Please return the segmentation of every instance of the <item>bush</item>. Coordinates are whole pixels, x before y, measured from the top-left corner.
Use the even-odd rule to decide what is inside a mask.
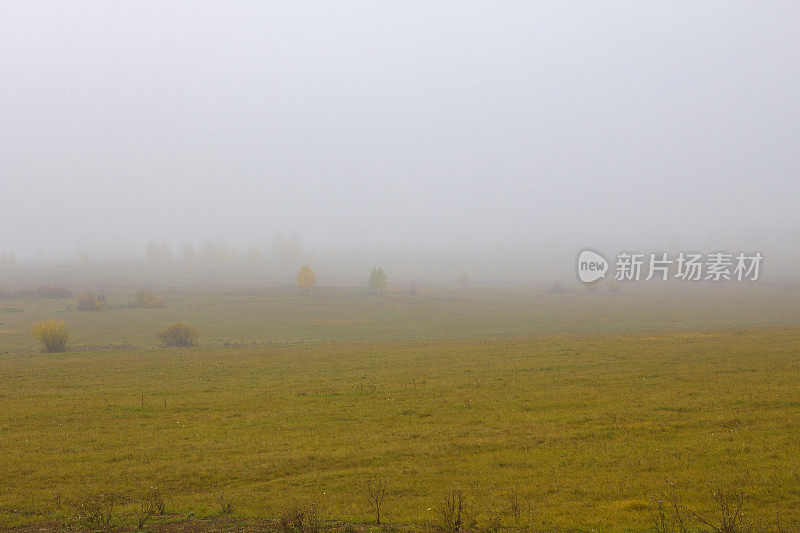
[[[293,505],[283,510],[279,516],[277,525],[279,530],[288,533],[292,532],[307,533],[319,533],[322,529],[322,521],[315,506],[302,507],[297,505]]]
[[[114,500],[112,496],[108,494],[100,494],[92,496],[82,496],[77,503],[76,518],[85,529],[98,530],[96,529],[107,530],[111,524],[113,518]]]
[[[107,306],[106,297],[103,295],[97,295],[91,292],[86,292],[77,296],[75,300],[77,309],[81,311],[95,311],[104,310]]]
[[[653,516],[655,529],[659,533],[668,533],[675,531],[682,533],[708,527],[712,531],[718,533],[737,533],[754,530],[746,521],[743,511],[746,501],[746,494],[737,487],[729,484],[724,484],[716,488],[709,484],[709,488],[717,515],[701,515],[680,501],[677,492],[673,483],[669,482],[670,490],[662,495],[657,502],[655,512]],[[692,519],[699,524],[696,529],[692,529],[690,523]]]
[[[463,493],[458,490],[453,490],[445,495],[438,509],[439,520],[437,526],[438,530],[445,532],[453,533],[463,531],[466,524],[467,529],[472,529],[472,524],[467,525],[466,522],[464,506],[465,506],[465,499]]]
[[[199,335],[198,329],[186,323],[174,323],[158,334],[164,346],[181,347],[188,347],[194,345]]]
[[[47,321],[36,324],[32,330],[32,336],[43,345],[46,351],[51,353],[58,352],[65,352],[68,339],[68,334],[65,322],[52,319]]]
[[[150,309],[155,308],[162,308],[164,305],[164,298],[149,290],[141,290],[136,293],[136,298],[134,304],[135,307],[146,308]]]
[[[143,529],[147,521],[155,515],[161,515],[165,514],[165,499],[162,493],[156,487],[152,487],[144,493],[142,498],[139,503],[138,509],[136,514],[137,522],[137,529]]]

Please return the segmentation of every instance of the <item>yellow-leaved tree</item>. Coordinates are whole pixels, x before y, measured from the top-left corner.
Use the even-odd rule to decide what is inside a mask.
[[[298,274],[297,283],[299,288],[303,290],[307,290],[314,286],[316,282],[316,277],[315,273],[308,264],[304,264],[301,268]]]

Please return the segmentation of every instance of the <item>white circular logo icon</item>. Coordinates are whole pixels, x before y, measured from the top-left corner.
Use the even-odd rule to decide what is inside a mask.
[[[585,249],[579,255],[577,261],[577,270],[579,279],[585,283],[590,283],[605,277],[605,274],[609,268],[609,264],[603,256],[593,250]]]

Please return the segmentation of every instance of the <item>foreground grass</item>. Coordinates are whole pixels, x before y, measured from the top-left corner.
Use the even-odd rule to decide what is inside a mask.
[[[387,521],[413,530],[433,525],[446,490],[463,490],[468,517],[480,527],[497,526],[552,530],[646,530],[651,527],[655,502],[672,481],[681,500],[699,513],[711,512],[710,489],[727,484],[747,492],[746,520],[762,529],[777,528],[777,518],[791,530],[800,527],[800,330],[794,328],[587,336],[546,336],[519,340],[288,344],[274,346],[3,355],[0,362],[0,527],[70,519],[81,496],[110,492],[116,497],[115,522],[131,526],[139,496],[151,485],[165,493],[169,511],[181,517],[207,517],[220,513],[220,501],[232,501],[236,517],[277,517],[293,506],[313,506],[322,518],[365,524],[372,519],[365,488],[369,479],[382,479],[390,490],[382,512]]]

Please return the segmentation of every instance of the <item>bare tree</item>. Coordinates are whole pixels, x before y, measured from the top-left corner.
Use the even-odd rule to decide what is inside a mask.
[[[369,503],[376,516],[376,524],[381,525],[381,508],[385,499],[387,492],[386,486],[382,480],[369,480],[367,487]]]

